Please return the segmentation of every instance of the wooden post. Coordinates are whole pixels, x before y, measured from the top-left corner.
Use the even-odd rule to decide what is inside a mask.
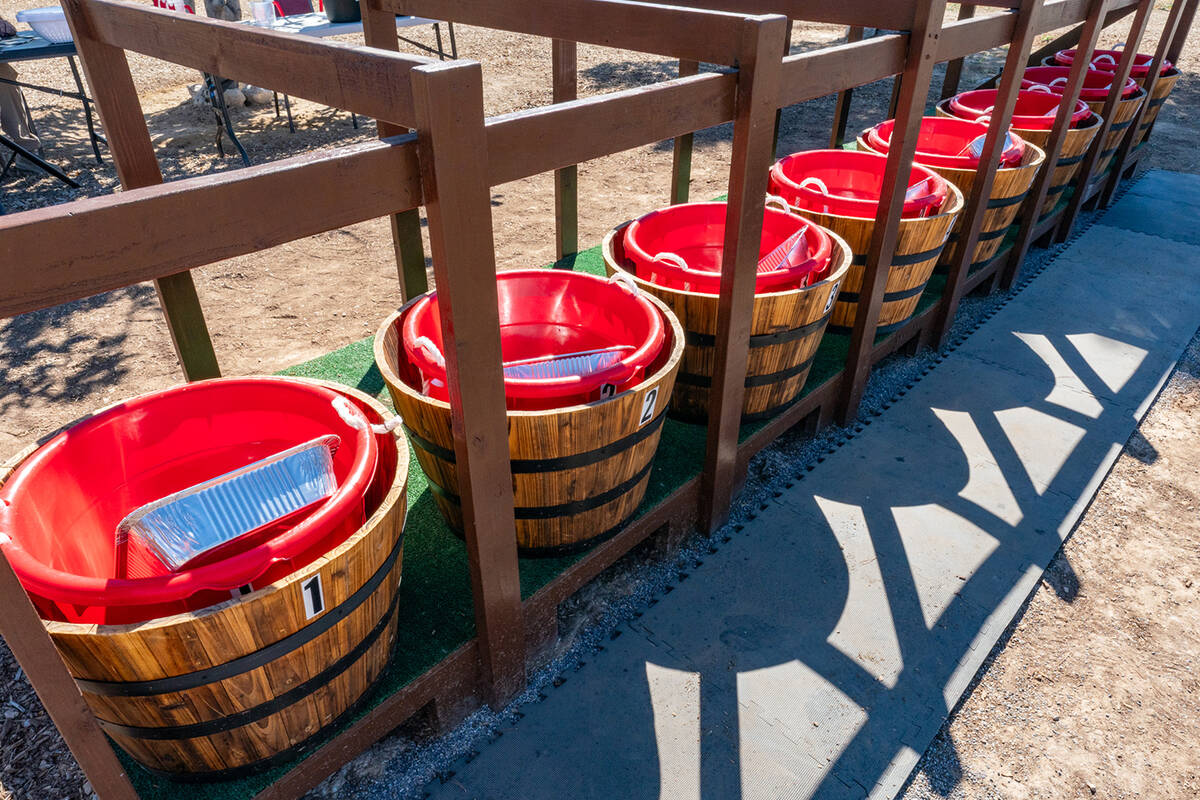
[[[947,0],[927,0],[917,5],[910,33],[904,71],[897,79],[900,85],[899,103],[891,146],[888,154],[876,223],[867,255],[867,262],[851,339],[836,417],[843,423],[855,419],[870,370],[876,330],[888,273],[896,243],[908,176],[911,170],[922,117],[931,82]]]
[[[1053,180],[1053,172],[1071,124],[1071,116],[1079,97],[1092,55],[1111,5],[1111,0],[1093,0],[1077,41],[1077,56],[1071,67],[1060,105],[1046,147],[1046,163],[1031,188],[1018,219],[1018,235],[1000,278],[1000,288],[1007,290],[1015,284],[1041,218],[1041,209]]]
[[[693,151],[694,133],[688,133],[675,138],[673,150],[672,175],[670,201],[671,205],[688,202],[690,193],[690,181]],[[678,77],[686,77],[698,74],[699,68],[699,62],[681,59],[678,64]]]
[[[406,301],[429,290],[424,248],[421,231],[419,207],[388,215],[389,217],[402,300]],[[395,15],[383,8],[378,0],[361,0],[360,7],[364,29],[364,40],[367,46],[393,51],[399,51],[399,40],[395,22]],[[409,132],[407,128],[382,120],[376,119],[377,131],[380,139]]]
[[[1022,0],[1016,18],[994,107],[974,183],[964,208],[961,226],[958,231],[959,245],[955,262],[951,264],[945,292],[940,302],[933,334],[935,345],[940,348],[949,334],[975,254],[981,228],[1019,91],[1025,62],[1036,37],[1036,23],[1045,0]],[[1053,170],[1048,158],[1040,171],[1045,175]],[[1063,104],[1069,110],[1074,106]]]
[[[137,795],[117,757],[90,710],[46,630],[38,613],[22,587],[6,557],[0,552],[0,596],[6,599],[4,612],[0,617],[0,632],[35,690],[44,707],[95,791],[102,800],[137,800]]]
[[[456,457],[483,678],[488,702],[498,710],[524,687],[524,630],[517,556],[512,479],[509,458],[491,214],[487,142],[484,126],[482,71],[479,63],[458,61],[425,65],[412,70],[412,81],[418,128],[420,161],[443,334]]]
[[[162,183],[162,178],[124,51],[95,39],[78,0],[64,0],[63,5],[94,101],[107,135],[110,151],[123,187],[129,189]],[[188,381],[220,376],[220,371],[190,272],[183,272],[157,279],[155,285],[176,353]]]
[[[554,176],[555,190],[556,256],[559,260],[567,255],[578,252],[578,197],[577,164],[557,169]],[[552,99],[554,103],[568,102],[577,99],[577,44],[573,41],[554,39],[552,43]]]
[[[960,83],[965,58],[956,58],[947,63],[943,81],[940,99],[944,100],[957,94]],[[976,12],[976,5],[960,5],[957,19],[961,20],[973,18]]]
[[[853,95],[853,88],[847,88],[838,93],[836,102],[829,146],[833,149],[840,149],[844,144],[849,116]],[[850,26],[847,31],[846,42],[851,43],[860,41],[864,38],[865,28],[858,26]]]
[[[1146,97],[1129,124],[1130,133],[1122,141],[1113,160],[1113,165],[1106,183],[1100,194],[1099,205],[1102,209],[1109,205],[1120,182],[1125,163],[1140,135],[1141,124],[1148,111],[1167,51],[1171,44],[1184,9],[1183,0],[1175,0],[1170,10],[1150,65],[1143,87]]]
[[[1136,13],[1127,38],[1126,45],[1113,78],[1112,87],[1100,114],[1104,121],[1096,137],[1096,142],[1090,149],[1080,170],[1075,192],[1071,199],[1055,232],[1055,241],[1062,242],[1069,238],[1078,215],[1088,194],[1088,190],[1093,180],[1093,173],[1097,165],[1112,123],[1112,116],[1120,101],[1124,85],[1129,76],[1137,50],[1153,9],[1153,0],[1139,0]],[[1120,166],[1114,157],[1111,169],[1119,171]]]
[[[714,362],[704,469],[701,478],[699,519],[702,530],[713,532],[726,521],[735,489],[739,482],[737,448],[742,410],[759,249],[761,239],[768,174],[774,156],[773,141],[782,69],[781,53],[787,30],[787,20],[781,16],[760,16],[745,20],[739,62],[731,163]]]
[[[1167,51],[1166,58],[1177,66],[1190,31],[1200,0],[1184,0],[1185,4],[1184,10],[1175,34]]]

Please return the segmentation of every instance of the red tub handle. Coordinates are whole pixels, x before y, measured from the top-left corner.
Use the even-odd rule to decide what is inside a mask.
[[[1106,61],[1115,68],[1117,64],[1117,60],[1112,55],[1105,53],[1106,54],[1101,54],[1092,59],[1092,64],[1094,65],[1103,61]]]
[[[627,273],[623,272],[615,272],[608,279],[609,283],[619,284],[623,288],[630,292],[635,297],[640,297],[642,292],[633,277]],[[666,254],[670,256],[675,254]]]
[[[782,197],[778,195],[768,193],[764,203],[765,207],[777,207],[778,209],[787,213],[791,213],[791,208],[786,200]]]

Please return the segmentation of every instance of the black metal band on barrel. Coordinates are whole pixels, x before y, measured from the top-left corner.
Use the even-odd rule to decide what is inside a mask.
[[[638,483],[648,475],[653,465],[652,459],[629,479],[602,493],[576,501],[550,506],[519,506],[514,508],[514,517],[518,520],[543,520],[576,515],[602,506],[617,499],[631,491]],[[434,494],[455,505],[461,505],[461,498],[430,479],[428,485]]]
[[[1047,197],[1063,192],[1068,186],[1069,182],[1061,184],[1055,185],[1049,187],[1046,192]]]
[[[924,291],[926,285],[922,284],[916,287],[884,294],[883,298],[883,302],[892,302],[907,299],[920,294]],[[854,302],[858,302],[860,298],[860,294],[856,292],[850,292],[842,291],[838,297],[838,301]]]
[[[915,253],[893,255],[890,266],[895,267],[903,267],[917,265],[925,262],[940,255],[946,241],[936,247],[929,250]],[[867,262],[867,254],[855,254],[851,261],[851,265],[865,266]]]
[[[799,374],[810,367],[815,357],[816,353],[798,364],[773,373],[747,376],[744,381],[744,388],[750,388],[768,385],[786,380]],[[677,375],[676,380],[678,384],[692,386],[700,388],[711,388],[712,382],[711,376],[682,372]]]
[[[1112,155],[1117,152],[1118,147],[1113,147],[1113,148],[1101,151],[1099,154],[1099,159],[1103,159]]]
[[[1167,101],[1167,95],[1162,97],[1151,99],[1148,104],[1148,108],[1152,108],[1161,106]]]
[[[1022,192],[1021,194],[1013,196],[1000,198],[994,198],[989,200],[986,207],[989,209],[1003,208],[1021,203],[1025,198],[1028,192]]]
[[[329,732],[336,731],[355,718],[367,707],[374,697],[383,677],[387,674],[391,659],[386,664],[368,689],[359,698],[328,724],[300,742],[269,757],[241,766],[212,771],[180,773],[161,770],[142,764],[141,768],[154,775],[180,783],[202,783],[218,781],[233,780],[263,773],[277,766],[306,755],[327,739]]]
[[[777,345],[805,338],[815,332],[819,331],[829,318],[829,313],[819,319],[800,327],[767,334],[750,335],[749,344],[751,349]],[[713,347],[716,343],[716,335],[686,331],[685,336],[685,343],[690,346],[705,347]]]
[[[572,555],[592,548],[614,537],[626,529],[637,515],[638,509],[634,508],[627,516],[616,525],[596,535],[580,541],[565,544],[531,548],[518,546],[518,555],[527,558],[552,558]]]
[[[1084,153],[1067,158],[1061,158],[1056,162],[1055,167],[1071,166],[1082,162],[1086,156],[1086,149]]]
[[[514,459],[510,460],[511,470],[514,474],[531,474],[572,469],[586,466],[606,460],[611,457],[634,447],[649,438],[662,427],[666,417],[665,411],[634,433],[596,449],[570,455],[540,459]],[[455,463],[455,455],[453,451],[425,439],[404,425],[413,445],[448,463]]]
[[[342,603],[328,610],[313,623],[257,651],[202,670],[163,678],[138,681],[101,681],[77,678],[76,683],[82,691],[96,695],[114,697],[142,697],[184,691],[224,680],[257,669],[301,647],[327,631],[351,614],[371,596],[387,577],[403,549],[404,537],[402,533],[385,561],[370,578]]]
[[[1109,130],[1111,134],[1111,132],[1123,130],[1132,124],[1132,116],[1131,118],[1119,123],[1115,122],[1111,125]]]
[[[109,734],[147,740],[175,740],[197,738],[242,727],[274,714],[300,701],[329,684],[363,657],[383,633],[394,616],[398,605],[400,593],[395,591],[389,607],[371,631],[352,649],[312,678],[260,705],[224,716],[192,724],[156,727],[129,726],[98,718],[98,723]]]
[[[989,241],[1004,237],[1009,232],[1010,225],[990,231],[984,231],[980,232],[977,238],[977,242],[982,242]]]

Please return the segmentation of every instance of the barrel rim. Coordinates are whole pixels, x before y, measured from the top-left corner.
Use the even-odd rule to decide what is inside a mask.
[[[937,214],[927,217],[900,218],[900,226],[917,225],[932,222],[950,216],[955,216],[961,212],[965,205],[964,196],[959,188],[951,181],[947,180],[946,182],[950,196],[954,197],[954,202],[951,208],[944,208]],[[838,214],[827,212],[818,212],[825,216],[865,223],[876,224],[878,217],[861,217]],[[789,205],[793,213],[803,215],[807,213],[814,213]]]
[[[602,240],[601,251],[607,266],[617,272],[628,275],[641,287],[649,293],[718,300],[719,295],[708,293],[661,286],[642,278],[619,262],[616,256],[616,237],[623,232],[632,221],[630,220],[609,231]],[[830,229],[810,220],[810,224],[818,225],[841,251],[841,264],[830,275],[818,282],[804,287],[798,287],[778,292],[755,293],[755,300],[778,298],[782,299],[793,295],[798,296],[828,286],[838,289],[850,267],[853,253],[845,239]],[[795,214],[795,209],[789,206]]]
[[[380,505],[361,527],[339,545],[311,562],[303,568],[275,582],[247,594],[191,612],[185,612],[138,623],[105,624],[97,623],[75,623],[53,620],[42,620],[49,635],[82,636],[111,636],[170,627],[208,617],[222,612],[239,604],[253,602],[268,592],[279,591],[292,584],[304,581],[336,559],[344,555],[360,543],[370,530],[382,522],[394,506],[406,496],[411,453],[401,430],[397,427],[391,434],[397,446],[396,474],[388,491]],[[305,377],[279,376],[248,376],[253,378],[305,382],[328,387],[349,395],[365,403],[387,420],[391,416],[388,409],[378,400],[355,388],[329,381]],[[0,484],[20,461],[0,465]],[[120,403],[118,402],[79,418],[86,419]],[[32,452],[34,446],[21,453]],[[72,427],[78,420],[63,427]]]
[[[1039,169],[1046,159],[1046,154],[1043,149],[1027,139],[1023,139],[1026,147],[1022,157],[1021,163],[1015,166],[998,168],[996,174],[1010,174],[1024,170]],[[947,173],[959,173],[973,175],[978,173],[977,169],[973,170],[943,167],[936,168],[927,164],[923,164],[914,158],[914,162],[934,171],[943,176]],[[864,139],[865,130],[857,139],[859,146],[870,150]],[[947,183],[957,189],[957,185],[948,179]],[[1031,149],[1036,158],[1030,161],[1030,153]],[[901,220],[904,221],[916,221],[915,220]],[[918,218],[922,219],[933,219],[931,218]]]
[[[660,368],[636,385],[611,397],[585,403],[540,410],[506,409],[507,417],[527,418],[538,418],[560,414],[573,413],[603,405],[619,397],[644,390],[647,386],[661,383],[682,360],[684,345],[684,330],[675,315],[661,300],[649,293],[644,293],[648,300],[655,305],[664,316],[671,329],[673,337],[670,352]],[[450,403],[421,394],[400,377],[392,365],[384,347],[386,337],[409,307],[424,297],[426,293],[410,299],[393,313],[387,316],[377,330],[373,342],[373,354],[375,362],[387,387],[413,397],[422,403],[447,412],[451,410]]]

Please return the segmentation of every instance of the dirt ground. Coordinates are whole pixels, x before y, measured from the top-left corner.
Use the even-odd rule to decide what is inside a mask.
[[[229,375],[273,372],[368,336],[400,300],[386,222],[378,219],[196,270],[197,285],[223,371]],[[181,376],[150,285],[142,285],[0,323],[0,452],[10,452],[109,401],[177,383]],[[166,180],[239,168],[237,155],[216,155],[212,113],[191,103],[187,87],[200,79],[192,71],[131,54],[130,63]],[[0,689],[0,798],[85,797],[90,790],[24,680],[7,680]],[[6,177],[0,195],[8,212],[116,191],[119,186],[106,150],[104,165],[95,165],[77,102],[32,91],[28,95],[49,159],[73,174],[83,188],[71,191],[49,178]],[[671,149],[669,141],[580,165],[580,243],[590,247],[615,225],[667,201]],[[543,39],[457,26],[459,54],[483,62],[487,112],[492,115],[550,102],[550,47]],[[374,125],[367,120],[355,131],[347,113],[293,98],[296,134],[267,105],[233,110],[238,135],[254,161],[262,162],[375,137]],[[495,187],[493,207],[498,262],[503,269],[539,265],[554,259],[552,178],[545,175]],[[1157,125],[1148,165],[1200,173],[1200,160],[1191,131],[1200,84],[1189,72],[1197,48],[1193,43],[1182,58],[1184,73]],[[579,63],[582,96],[626,88],[674,74],[673,62],[604,48],[580,46]],[[707,198],[726,191],[730,131],[726,126],[697,134],[692,197]],[[825,145],[834,101],[826,98],[786,110],[782,120],[780,154]],[[880,120],[890,93],[890,82],[856,91],[851,131]],[[65,60],[18,64],[22,80],[66,89],[72,85]],[[845,32],[833,26],[795,25],[793,52],[836,42]],[[998,70],[1002,54],[993,52],[969,60],[964,87]],[[5,648],[0,648],[0,676],[17,677],[18,669]],[[0,17],[11,19],[29,0],[0,0]],[[1162,758],[1138,771],[1165,776],[1172,766]],[[1166,3],[1152,17],[1150,36],[1155,41],[1165,16]],[[433,44],[431,29],[409,29],[412,37]],[[1086,629],[1098,621],[1072,617],[1071,626]],[[1124,37],[1119,26],[1104,38],[1110,46]],[[1159,577],[1143,571],[1137,581],[1153,586]],[[1150,474],[1145,492],[1165,491]],[[1193,727],[1187,741],[1195,751],[1200,741]],[[1160,730],[1147,723],[1145,737],[1156,738]],[[1024,659],[1016,641],[1005,652]]]

